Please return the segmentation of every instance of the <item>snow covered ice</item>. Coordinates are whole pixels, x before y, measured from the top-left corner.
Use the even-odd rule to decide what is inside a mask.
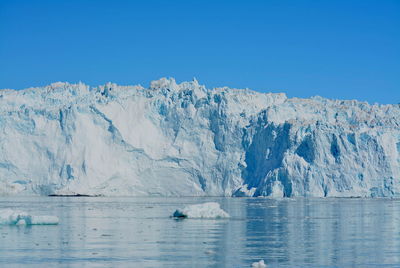
[[[20,90],[0,90],[0,195],[77,195],[136,196],[268,196],[275,198],[303,196],[328,197],[398,197],[400,192],[400,105],[380,105],[350,100],[332,100],[316,97],[310,99],[288,98],[283,94],[261,93],[255,91],[225,88],[208,89],[195,81],[177,84],[174,79],[163,79],[152,82],[149,88],[138,86],[120,86],[110,83],[95,88],[83,84],[55,83],[45,87]]]
[[[230,217],[228,213],[221,209],[219,204],[215,202],[208,202],[201,204],[189,205],[182,209],[178,209],[173,213],[173,217],[182,218],[228,218]]]
[[[59,223],[59,221],[58,217],[54,216],[39,216],[31,215],[25,212],[16,210],[8,209],[2,209],[4,210],[0,210],[0,225],[55,225]]]

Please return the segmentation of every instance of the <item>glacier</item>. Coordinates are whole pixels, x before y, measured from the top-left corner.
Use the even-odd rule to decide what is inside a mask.
[[[245,89],[216,88],[209,89],[195,81],[178,83],[170,77],[151,82],[149,89],[141,86],[121,86],[111,83],[93,88],[84,84],[54,83],[48,86],[21,90],[0,89],[0,195],[79,195],[133,196],[268,196],[272,198],[293,197],[400,197],[400,105],[381,105],[351,100],[331,100],[316,96],[309,99],[289,98],[283,93],[262,93]]]

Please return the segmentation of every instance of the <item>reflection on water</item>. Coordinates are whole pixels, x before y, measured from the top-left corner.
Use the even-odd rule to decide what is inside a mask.
[[[61,223],[57,226],[0,226],[0,267],[9,267],[25,265],[43,267],[47,266],[78,267],[250,267],[251,263],[263,259],[271,267],[400,267],[400,200],[380,199],[290,199],[276,200],[257,198],[71,198],[63,197],[7,198],[0,199],[0,208],[13,208],[30,212],[36,215],[57,215]],[[175,209],[188,204],[197,203],[216,200],[231,215],[231,219],[217,220],[174,220],[169,217]]]

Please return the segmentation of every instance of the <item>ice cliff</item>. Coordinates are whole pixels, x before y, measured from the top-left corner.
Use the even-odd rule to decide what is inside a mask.
[[[153,82],[149,88],[138,86],[119,86],[111,83],[93,88],[83,84],[55,83],[45,87],[20,90],[0,90],[0,195],[15,194],[74,194],[130,196],[138,195],[187,196],[260,196],[283,197],[306,196],[358,196],[375,197],[400,196],[400,105],[370,105],[364,102],[333,100],[316,97],[309,99],[288,98],[284,95],[226,88],[207,89],[196,81],[178,84],[172,79],[161,79]]]

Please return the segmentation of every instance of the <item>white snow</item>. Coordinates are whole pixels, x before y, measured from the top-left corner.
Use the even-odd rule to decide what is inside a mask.
[[[215,202],[208,202],[206,203],[201,204],[189,205],[187,206],[182,209],[178,209],[173,213],[173,217],[192,218],[228,218],[230,217],[228,213],[221,209],[219,204]]]
[[[0,224],[7,225],[55,225],[59,223],[59,221],[58,217],[54,216],[41,216],[31,215],[25,212],[16,210],[8,209],[3,209],[5,210],[0,210]]]
[[[0,90],[0,195],[41,195],[73,193],[87,195],[126,196],[269,196],[274,198],[304,196],[329,197],[359,196],[368,197],[400,197],[400,105],[371,105],[365,102],[332,100],[316,97],[309,99],[287,98],[285,94],[260,93],[246,89],[215,88],[210,90],[196,81],[179,83],[172,79],[164,78],[153,82],[149,88],[138,86],[120,86],[110,83],[94,88],[83,84],[55,83],[45,87],[20,90]]]
[[[255,268],[264,268],[268,266],[264,263],[264,260],[259,260],[261,261],[252,263],[252,267]]]

